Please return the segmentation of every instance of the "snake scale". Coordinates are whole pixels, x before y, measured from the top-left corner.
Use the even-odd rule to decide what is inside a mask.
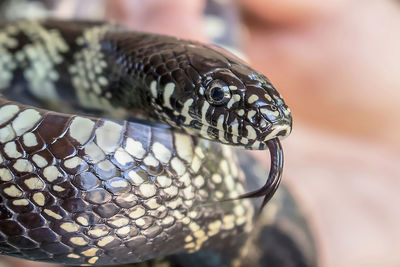
[[[0,161],[0,252],[9,255],[34,260],[55,262],[73,265],[104,265],[139,262],[184,251],[193,252],[218,244],[228,244],[229,240],[251,230],[255,211],[249,197],[265,196],[262,206],[270,199],[279,184],[282,169],[282,151],[278,140],[290,134],[292,121],[290,111],[279,94],[265,77],[222,49],[166,36],[130,31],[118,26],[98,22],[46,20],[42,21],[25,21],[0,24]],[[248,193],[245,177],[231,148],[225,144],[251,149],[269,149],[272,163],[267,183],[258,190]]]

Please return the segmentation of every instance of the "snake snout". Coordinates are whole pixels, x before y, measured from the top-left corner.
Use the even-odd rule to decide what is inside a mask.
[[[292,118],[290,110],[286,105],[281,105],[279,106],[275,106],[261,107],[260,112],[265,119],[269,121],[272,125],[262,134],[258,140],[261,142],[266,142],[276,137],[282,139],[286,137],[291,133],[292,129]]]

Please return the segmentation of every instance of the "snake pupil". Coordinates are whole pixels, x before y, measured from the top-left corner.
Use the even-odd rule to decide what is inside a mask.
[[[214,87],[211,92],[210,95],[211,97],[214,101],[219,102],[223,100],[224,98],[225,93],[224,92],[220,87]]]

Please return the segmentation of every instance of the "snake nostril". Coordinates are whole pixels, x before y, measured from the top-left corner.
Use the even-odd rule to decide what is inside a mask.
[[[260,122],[259,124],[262,129],[264,129],[268,127],[269,125],[270,127],[270,124],[266,119],[262,118],[261,117]]]

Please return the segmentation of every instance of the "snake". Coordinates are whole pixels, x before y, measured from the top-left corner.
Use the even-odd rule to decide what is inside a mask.
[[[47,20],[24,20],[0,23],[0,253],[26,259],[74,265],[110,265],[139,262],[182,252],[192,253],[220,244],[227,244],[237,237],[250,232],[256,212],[250,198],[263,197],[262,208],[275,193],[281,179],[283,164],[283,154],[280,140],[288,136],[292,128],[291,112],[279,93],[265,76],[248,66],[245,62],[219,47],[162,35],[133,31],[120,26],[102,22]],[[232,147],[261,150],[268,149],[271,157],[270,171],[265,185],[254,191],[247,191],[246,179]]]

